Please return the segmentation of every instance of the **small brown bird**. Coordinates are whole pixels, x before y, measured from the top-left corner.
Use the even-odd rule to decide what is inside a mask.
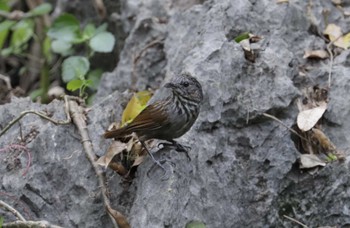
[[[157,164],[164,169],[164,168],[152,155],[147,148],[144,142],[150,139],[157,139],[166,140],[177,147],[178,150],[186,151],[184,147],[172,139],[180,137],[184,134],[191,128],[198,116],[203,96],[202,87],[198,81],[188,73],[183,73],[183,74],[173,77],[171,81],[158,90],[155,95],[151,98],[146,107],[131,123],[126,126],[119,129],[104,132],[104,138],[121,138],[132,133],[136,133],[140,142],[154,161]]]

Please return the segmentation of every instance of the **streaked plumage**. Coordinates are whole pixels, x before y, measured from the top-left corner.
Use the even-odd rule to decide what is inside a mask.
[[[193,77],[186,73],[175,77],[168,83],[158,90],[156,94],[150,99],[146,108],[128,125],[119,129],[105,132],[104,137],[107,138],[120,138],[134,132],[138,135],[139,139],[143,141],[153,138],[167,140],[171,140],[180,137],[188,131],[194,123],[198,116],[200,110],[200,106],[203,98],[202,88],[199,82]]]

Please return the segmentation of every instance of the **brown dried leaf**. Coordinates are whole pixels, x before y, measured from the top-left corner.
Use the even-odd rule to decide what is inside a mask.
[[[127,144],[119,141],[113,141],[113,142],[108,149],[106,154],[98,159],[96,163],[102,166],[104,166],[107,168],[110,162],[112,161],[113,157],[120,153],[125,149],[127,148]]]
[[[137,157],[132,165],[132,167],[138,166],[144,161],[145,157],[144,154],[143,156],[139,156]]]
[[[312,139],[317,141],[318,143],[325,151],[330,152],[336,151],[336,147],[335,146],[331,141],[320,129],[314,128],[312,130]]]
[[[297,119],[297,124],[300,130],[305,131],[307,131],[314,127],[315,125],[318,121],[323,115],[327,108],[327,104],[326,103],[324,103],[318,107],[306,110],[299,112]]]
[[[263,39],[263,37],[249,33],[249,39],[251,43],[255,43],[258,42]]]
[[[313,154],[302,154],[300,157],[300,168],[303,169],[313,168],[319,166],[325,166],[326,164],[325,162],[320,159],[315,155]]]
[[[119,227],[120,228],[131,228],[130,224],[129,223],[124,215],[118,211],[113,209],[108,205],[107,207],[106,205],[106,209],[109,214],[114,218]]]
[[[325,59],[329,57],[329,55],[327,51],[323,50],[306,50],[303,57],[304,59],[308,58],[311,59],[309,58],[320,59]]]
[[[277,0],[276,2],[277,4],[284,3],[288,3],[290,1],[288,0]]]
[[[119,162],[115,162],[113,161],[109,163],[108,167],[115,171],[120,175],[123,176],[127,174],[128,172],[128,170]]]

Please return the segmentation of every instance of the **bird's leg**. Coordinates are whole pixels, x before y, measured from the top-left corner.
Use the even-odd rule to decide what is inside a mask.
[[[189,161],[191,160],[190,155],[189,157],[188,151],[191,150],[191,147],[187,146],[185,146],[179,143],[174,140],[166,140],[170,143],[160,143],[159,142],[158,147],[161,146],[171,146],[176,148],[174,149],[178,152],[182,152],[185,153]]]
[[[141,143],[143,147],[147,152],[152,159],[154,163],[160,167],[161,168],[162,168],[165,173],[167,172],[164,166],[157,160],[156,160],[152,154],[148,149],[145,143],[143,142],[145,141],[139,140]]]

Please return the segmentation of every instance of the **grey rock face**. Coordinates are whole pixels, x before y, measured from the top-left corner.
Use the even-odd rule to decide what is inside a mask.
[[[319,36],[325,27],[322,14],[323,9],[329,9],[329,22],[337,24],[345,31],[350,22],[330,1],[314,1],[312,6],[306,1],[291,1],[281,4],[266,0],[256,1],[235,0],[179,1],[122,1],[123,8],[121,18],[125,30],[129,33],[117,67],[113,72],[105,74],[97,96],[96,103],[88,114],[88,128],[96,154],[103,156],[110,142],[100,137],[109,123],[119,119],[130,94],[122,93],[127,89],[155,88],[174,74],[183,71],[191,72],[202,84],[205,95],[201,113],[193,128],[177,141],[192,148],[189,162],[185,155],[168,148],[161,149],[154,155],[159,159],[167,159],[166,166],[171,172],[168,180],[161,180],[162,171],[153,167],[151,159],[147,159],[138,169],[136,177],[130,185],[125,185],[118,175],[107,170],[107,177],[113,205],[127,215],[132,227],[184,227],[189,221],[198,220],[210,227],[297,227],[283,216],[289,216],[312,227],[327,225],[345,227],[350,224],[349,167],[348,157],[344,163],[333,162],[312,175],[297,168],[299,152],[291,139],[290,131],[274,121],[263,117],[262,113],[267,112],[276,116],[289,126],[294,124],[298,113],[295,102],[304,87],[317,84],[327,85],[329,65],[328,61],[310,61],[302,58],[304,50],[325,48],[327,43]],[[27,206],[34,219],[44,219],[66,227],[111,227],[98,194],[97,180],[84,154],[74,126],[55,126],[37,117],[29,117],[22,120],[23,132],[29,132],[31,126],[39,126],[39,134],[28,146],[33,156],[33,164],[25,177],[20,177],[25,165],[25,155],[20,155],[22,168],[10,169],[0,165],[1,189],[18,197]],[[349,145],[350,116],[348,51],[344,51],[334,59],[330,100],[323,124],[324,130],[338,148],[347,152]],[[0,123],[2,127],[23,109],[48,109],[57,118],[64,119],[62,103],[56,102],[46,106],[33,105],[27,100],[19,100],[0,108]],[[254,63],[245,59],[242,48],[233,39],[240,34],[248,31],[264,38],[254,46],[258,56]],[[4,137],[0,138],[0,149],[14,141],[20,133],[17,125]],[[306,76],[301,76],[299,70],[308,65]],[[7,155],[0,153],[1,160]]]

